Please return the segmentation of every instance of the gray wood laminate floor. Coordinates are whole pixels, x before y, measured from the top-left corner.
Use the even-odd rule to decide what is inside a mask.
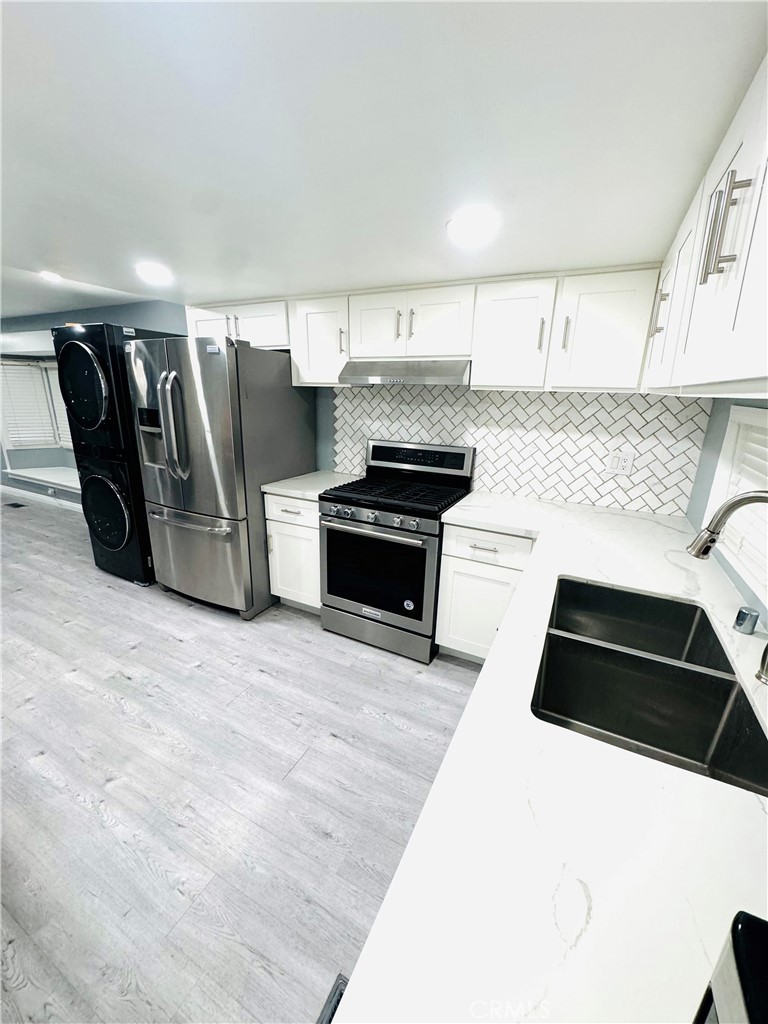
[[[315,1021],[337,972],[351,972],[474,683],[477,667],[441,656],[427,667],[322,631],[317,617],[279,605],[250,622],[152,587],[145,590],[95,569],[82,515],[30,500],[24,509],[3,508],[3,732],[2,1021],[211,1022]]]

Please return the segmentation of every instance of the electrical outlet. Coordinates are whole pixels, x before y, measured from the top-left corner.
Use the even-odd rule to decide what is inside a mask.
[[[628,476],[633,472],[634,452],[625,450],[611,453],[604,461],[604,468],[605,472],[611,475],[624,475]]]

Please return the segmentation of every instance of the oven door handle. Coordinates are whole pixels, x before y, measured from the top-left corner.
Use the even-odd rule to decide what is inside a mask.
[[[321,525],[329,528],[354,533],[363,536],[371,536],[404,545],[423,547],[425,542],[421,539],[387,533],[380,530],[372,529],[362,529],[333,521],[320,520]]]

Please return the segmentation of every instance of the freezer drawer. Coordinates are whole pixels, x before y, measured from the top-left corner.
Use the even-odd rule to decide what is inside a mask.
[[[157,581],[169,588],[210,603],[244,611],[252,606],[252,594],[247,525],[247,520],[229,520],[188,513],[147,502],[148,521]]]

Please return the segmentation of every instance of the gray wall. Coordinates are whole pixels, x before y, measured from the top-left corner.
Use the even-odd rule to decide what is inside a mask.
[[[0,331],[7,332],[34,331],[59,326],[66,322],[97,323],[111,323],[183,335],[187,334],[185,307],[180,304],[159,300],[150,300],[102,307],[94,307],[18,317],[6,318],[0,321]]]
[[[319,387],[316,391],[316,454],[318,470],[328,470],[333,471],[335,467],[334,458],[335,429],[334,424],[334,404],[335,390],[331,388]]]
[[[730,399],[714,399],[698,467],[687,511],[687,518],[697,530],[702,526],[721,448],[727,427],[731,407],[735,405],[757,408],[768,409],[768,400]],[[716,547],[713,555],[747,602],[760,611],[763,622],[768,621],[768,610],[760,599],[725,561]]]

